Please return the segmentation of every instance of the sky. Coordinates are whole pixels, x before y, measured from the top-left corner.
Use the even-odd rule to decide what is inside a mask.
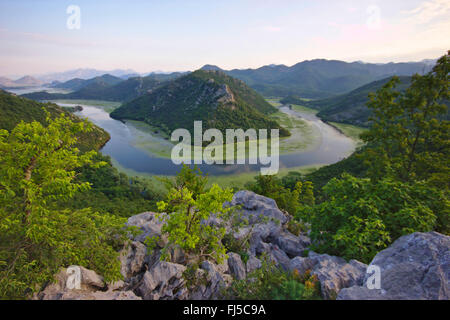
[[[96,1],[74,0],[0,0],[0,76],[34,75],[80,68],[94,68],[103,70],[132,69],[141,73],[156,71],[184,71],[197,69],[206,64],[215,64],[225,69],[244,68],[255,68],[269,64],[284,64],[289,66],[299,62],[318,58],[383,63],[387,62],[414,61],[437,58],[450,49],[450,0],[444,0],[215,0],[103,0]],[[76,6],[80,11],[70,11],[71,6]]]

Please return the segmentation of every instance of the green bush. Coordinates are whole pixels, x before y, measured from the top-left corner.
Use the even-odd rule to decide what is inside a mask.
[[[321,299],[320,288],[320,284],[316,277],[310,275],[308,271],[303,275],[298,274],[296,270],[293,272],[287,272],[275,266],[274,262],[270,262],[267,258],[263,257],[262,267],[248,274],[246,279],[240,280],[235,280],[232,284],[226,291],[224,295],[229,299],[246,300],[316,300]]]
[[[377,252],[385,248],[400,236],[418,231],[425,232],[438,228],[438,222],[448,215],[448,203],[444,192],[431,187],[422,181],[409,184],[389,179],[380,180],[374,183],[367,179],[359,179],[344,173],[341,179],[332,179],[324,188],[324,192],[329,200],[307,210],[300,211],[301,218],[306,219],[311,223],[311,238],[314,244],[312,249],[321,252],[341,256],[348,259],[357,259],[364,262],[369,262]]]
[[[53,279],[53,275],[62,267],[73,265],[80,265],[95,270],[104,276],[106,281],[114,281],[121,278],[118,250],[126,239],[123,219],[106,214],[100,214],[88,208],[77,210],[61,209],[58,204],[62,201],[70,201],[77,192],[89,190],[89,182],[76,182],[76,170],[85,165],[100,166],[104,164],[93,160],[95,151],[80,154],[74,146],[77,142],[76,136],[81,132],[89,132],[90,126],[88,122],[75,122],[63,115],[53,120],[47,115],[47,127],[36,121],[29,123],[20,123],[10,133],[4,130],[0,131],[0,298],[26,298],[38,290],[42,284]]]

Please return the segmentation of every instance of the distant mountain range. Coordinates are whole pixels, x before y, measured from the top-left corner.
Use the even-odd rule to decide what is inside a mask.
[[[8,78],[2,77],[0,77],[0,88],[8,89],[9,88],[19,88],[32,87],[41,86],[45,83],[44,82],[40,80],[30,76],[25,76],[17,80],[12,80]]]
[[[357,62],[348,63],[342,61],[318,59],[314,60],[301,62],[290,67],[283,65],[269,65],[256,69],[247,69],[243,70],[237,69],[227,71],[213,65],[206,65],[201,69],[208,70],[220,70],[229,75],[244,81],[251,87],[266,97],[285,97],[291,95],[296,95],[305,98],[316,99],[327,98],[349,92],[371,82],[384,79],[393,75],[404,76],[411,76],[416,73],[422,74],[430,71],[433,65],[431,60],[419,62],[377,64]]]
[[[280,136],[288,136],[289,132],[267,116],[278,110],[272,106],[261,96],[243,82],[233,78],[220,71],[198,70],[154,89],[140,97],[125,104],[111,113],[111,117],[118,119],[130,119],[144,121],[152,125],[156,126],[169,133],[178,128],[185,128],[193,133],[193,123],[197,120],[203,121],[203,129],[216,128],[224,132],[228,128],[241,128],[245,130],[250,128],[261,129],[280,129]]]
[[[45,100],[76,99],[99,100],[125,102],[136,98],[142,95],[169,80],[175,79],[183,74],[180,73],[173,73],[169,74],[153,74],[146,77],[133,77],[126,80],[107,74],[86,80],[80,79],[73,79],[62,83],[58,82],[54,82],[51,86],[57,88],[71,90],[75,91],[67,94],[55,93],[49,93],[45,91],[35,92],[23,95],[27,98],[40,101]]]
[[[72,70],[62,72],[52,73],[41,75],[35,77],[46,83],[50,83],[54,81],[65,82],[76,78],[85,80],[90,79],[101,76],[107,74],[124,79],[134,76],[140,76],[137,72],[131,69],[127,69],[125,70],[121,69],[111,70],[109,71],[105,70],[101,70],[86,68],[82,68],[78,69]]]

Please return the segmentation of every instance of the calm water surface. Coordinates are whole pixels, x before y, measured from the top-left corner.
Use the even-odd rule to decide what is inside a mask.
[[[76,113],[81,116],[89,118],[93,122],[107,131],[111,136],[111,140],[102,148],[101,152],[110,156],[123,167],[137,172],[161,175],[174,175],[180,170],[180,166],[173,164],[171,160],[153,155],[137,146],[137,133],[140,139],[159,139],[161,144],[171,144],[166,140],[153,136],[150,132],[141,131],[130,124],[112,119],[107,112],[100,107],[83,105],[83,111]],[[280,168],[286,168],[319,164],[331,164],[337,162],[346,157],[354,151],[356,145],[353,141],[319,119],[315,115],[294,111],[282,106],[281,111],[297,117],[301,117],[320,131],[321,137],[320,141],[314,149],[300,153],[280,155]],[[211,175],[223,175],[259,171],[261,165],[250,165],[198,165],[202,171]],[[61,106],[75,106],[72,104],[61,104]]]

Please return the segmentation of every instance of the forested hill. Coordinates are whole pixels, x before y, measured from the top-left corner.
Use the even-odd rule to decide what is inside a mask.
[[[55,87],[73,90],[75,91],[67,94],[51,93],[44,91],[26,94],[22,95],[27,98],[39,101],[48,100],[71,99],[99,100],[125,102],[136,98],[172,79],[179,77],[182,73],[173,73],[169,74],[154,74],[144,77],[135,77],[124,80],[114,77],[117,81],[101,81],[107,76],[97,77],[89,80],[73,79],[63,83],[59,84]],[[106,78],[111,80],[110,76]]]
[[[283,65],[269,65],[256,69],[237,69],[225,71],[230,76],[243,80],[248,85],[264,96],[285,97],[289,95],[295,95],[312,99],[321,99],[343,94],[356,89],[371,82],[383,79],[394,75],[401,76],[411,76],[416,73],[422,74],[427,72],[431,69],[430,65],[422,62],[375,64],[356,62],[351,63],[335,60],[315,59],[317,60],[304,61],[296,64],[290,67]],[[203,68],[216,70],[220,68],[215,66],[207,65]]]
[[[44,109],[48,111],[53,116],[58,116],[63,113],[70,117],[74,121],[81,121],[78,117],[66,110],[53,103],[41,103],[21,97],[16,96],[0,89],[0,129],[11,130],[21,121],[28,122],[37,121],[41,123],[45,123],[46,116]],[[110,138],[109,134],[101,128],[93,125],[93,130],[90,132],[80,134],[78,147],[83,151],[93,150],[99,150]]]
[[[216,128],[223,132],[228,128],[280,129],[280,136],[290,135],[288,131],[269,118],[269,114],[276,112],[276,108],[272,106],[261,96],[243,82],[228,76],[224,73],[219,71],[211,71],[199,70],[171,82],[145,95],[125,104],[113,112],[111,116],[117,119],[130,119],[143,121],[162,128],[165,132],[170,132],[178,128],[185,128],[192,131],[194,121],[203,120],[203,129]]]
[[[371,112],[366,105],[369,100],[369,93],[377,91],[391,79],[391,77],[370,83],[348,93],[336,97],[313,101],[302,102],[301,104],[319,110],[318,116],[322,119],[327,121],[347,123],[366,127],[369,125],[368,120],[372,113]],[[401,82],[396,89],[402,92],[411,84],[411,77],[399,77]]]

